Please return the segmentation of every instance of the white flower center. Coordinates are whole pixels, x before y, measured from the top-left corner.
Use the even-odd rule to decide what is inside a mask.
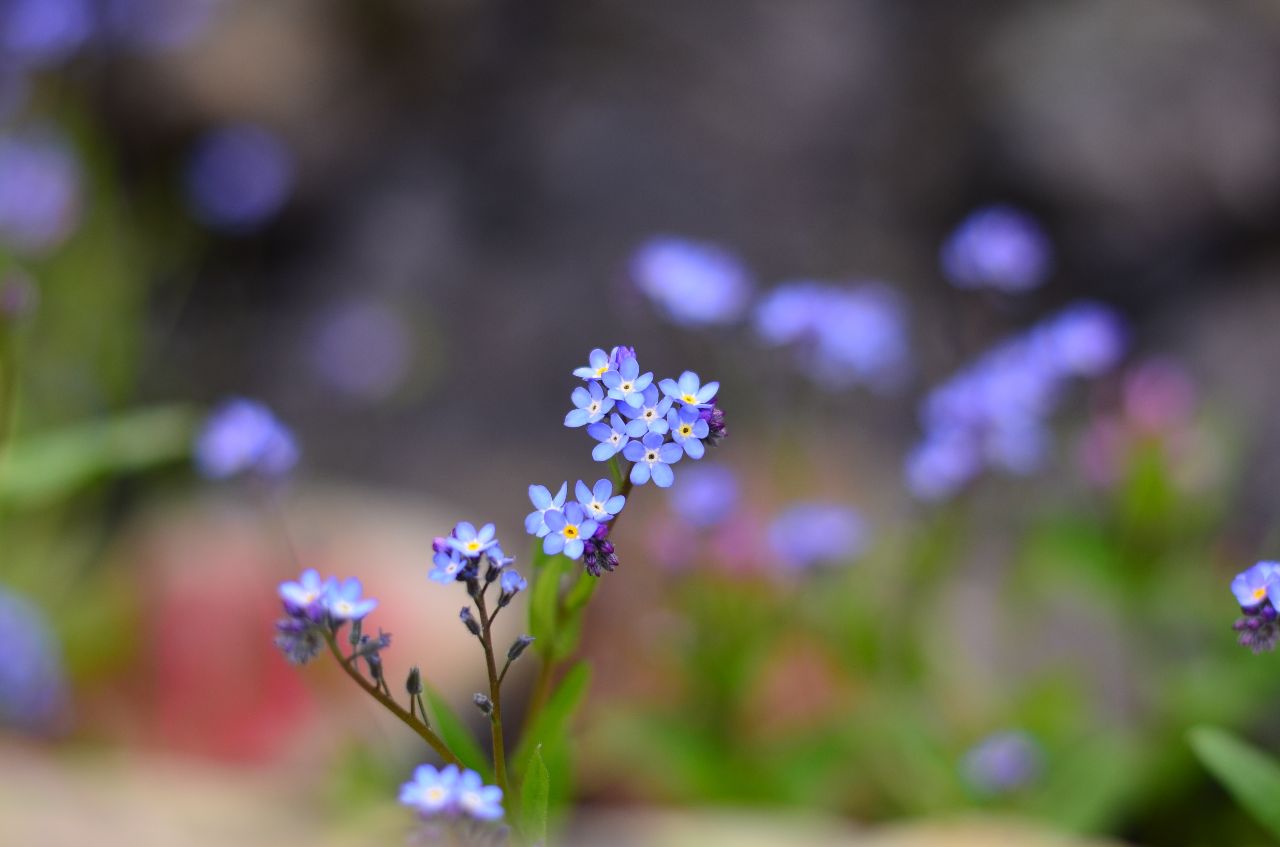
[[[646,461],[653,464],[657,459],[657,453],[652,451],[651,451],[646,454]]]

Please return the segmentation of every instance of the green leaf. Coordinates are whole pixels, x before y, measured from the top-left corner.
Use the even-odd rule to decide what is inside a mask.
[[[487,782],[493,782],[492,769],[487,757],[465,725],[451,708],[445,699],[432,687],[423,685],[431,713],[433,729],[466,767],[481,773]]]
[[[522,804],[521,815],[523,835],[530,844],[545,844],[550,794],[550,775],[543,761],[540,746],[535,747],[531,758],[529,771],[526,775],[522,788]]]
[[[551,656],[554,652],[557,631],[560,624],[560,587],[563,574],[573,563],[563,555],[547,557],[545,564],[536,570],[529,600],[529,633],[535,638],[534,649],[544,656]]]
[[[1275,837],[1280,839],[1280,763],[1263,752],[1220,729],[1207,726],[1192,728],[1188,738],[1192,748],[1204,766],[1219,780],[1246,811]]]
[[[584,662],[579,662],[567,672],[561,683],[548,699],[520,744],[513,758],[513,766],[517,773],[526,775],[534,751],[541,747],[546,747],[545,758],[554,759],[557,750],[564,745],[572,716],[589,686],[591,675],[590,667]]]

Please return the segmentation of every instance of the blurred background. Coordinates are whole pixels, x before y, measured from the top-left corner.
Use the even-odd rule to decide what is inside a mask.
[[[1208,721],[1280,747],[1277,668],[1234,644],[1230,576],[1278,549],[1280,312],[1280,7],[1268,2],[1153,0],[938,4],[859,0],[543,3],[466,0],[0,0],[0,645],[0,843],[396,844],[409,826],[394,791],[427,751],[328,668],[292,669],[271,645],[276,583],[306,565],[363,578],[395,643],[386,660],[393,681],[415,663],[461,711],[483,676],[450,594],[426,581],[431,540],[459,520],[495,521],[509,553],[523,554],[527,486],[602,477],[584,433],[560,424],[589,349],[630,343],[660,379],[688,368],[719,381],[730,437],[699,464],[681,463],[671,490],[639,489],[587,621],[584,650],[595,666],[563,822],[586,843],[763,843],[1249,845],[1266,841],[1190,756],[1185,730]],[[291,448],[266,478],[210,465],[207,414],[235,396],[257,399],[277,415]],[[532,682],[520,667],[516,704]]]

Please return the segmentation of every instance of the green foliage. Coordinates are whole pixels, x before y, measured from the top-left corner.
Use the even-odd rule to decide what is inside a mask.
[[[532,755],[529,768],[522,787],[521,825],[520,829],[528,843],[533,844],[545,843],[546,839],[550,794],[550,775],[541,755],[541,747],[536,747]]]
[[[559,752],[566,747],[571,718],[589,687],[591,676],[590,667],[583,661],[571,668],[541,709],[523,737],[512,759],[513,767],[517,774],[525,775],[535,752],[541,748],[541,756],[548,760],[554,760]]]
[[[1280,841],[1280,763],[1271,757],[1223,730],[1208,726],[1200,726],[1191,730],[1188,736],[1191,747],[1201,762],[1226,788],[1241,806],[1276,838]]]
[[[431,725],[440,737],[465,766],[482,774],[487,782],[493,782],[493,772],[487,756],[463,722],[451,708],[446,700],[433,688],[424,684],[424,691],[431,714]]]

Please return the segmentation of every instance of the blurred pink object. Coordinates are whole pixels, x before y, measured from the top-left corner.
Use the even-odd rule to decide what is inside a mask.
[[[1184,369],[1173,360],[1166,358],[1153,358],[1144,361],[1129,370],[1124,379],[1123,394],[1123,410],[1127,422],[1140,431],[1152,434],[1166,433],[1171,429],[1188,424],[1195,412],[1198,399],[1194,383]]]

